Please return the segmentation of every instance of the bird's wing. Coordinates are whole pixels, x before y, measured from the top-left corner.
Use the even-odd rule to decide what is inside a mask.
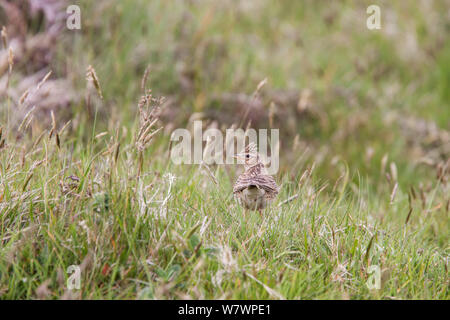
[[[258,187],[266,191],[266,194],[267,198],[271,199],[275,197],[279,192],[279,188],[276,183],[276,182],[272,176],[268,175],[261,175],[256,177],[257,187]]]
[[[233,189],[233,193],[238,193],[248,187],[253,185],[266,191],[266,195],[270,198],[274,197],[279,193],[279,188],[276,183],[273,177],[269,175],[255,175],[257,176],[251,175],[243,174],[238,177]]]
[[[249,176],[244,173],[239,176],[233,188],[233,193],[235,193],[235,194],[240,192],[246,188],[251,185],[252,177]]]

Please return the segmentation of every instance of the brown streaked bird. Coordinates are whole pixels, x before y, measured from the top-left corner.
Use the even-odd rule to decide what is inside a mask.
[[[244,160],[244,165],[245,171],[238,178],[233,189],[233,193],[243,207],[250,210],[258,210],[261,215],[261,210],[265,208],[269,202],[275,198],[279,192],[279,188],[272,176],[268,175],[265,167],[258,153],[256,144],[252,143],[246,147],[242,153],[238,154],[235,158]]]

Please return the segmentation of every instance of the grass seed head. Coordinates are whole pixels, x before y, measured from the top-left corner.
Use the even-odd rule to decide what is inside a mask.
[[[5,50],[7,47],[8,41],[7,30],[5,26],[3,26],[1,31],[1,35],[3,47]]]
[[[150,70],[150,66],[146,66],[148,67],[146,68],[143,76],[141,82],[141,88],[142,92],[145,92],[145,88],[148,77]]]
[[[100,84],[95,70],[90,64],[87,69],[86,76],[87,81],[92,83],[94,86],[100,98],[103,100],[103,96]]]

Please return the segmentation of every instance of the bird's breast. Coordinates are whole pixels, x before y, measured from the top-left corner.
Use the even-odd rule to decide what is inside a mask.
[[[264,189],[257,188],[256,186],[249,186],[249,187],[243,190],[241,199],[245,207],[252,210],[257,210],[265,208],[267,203],[266,202]]]

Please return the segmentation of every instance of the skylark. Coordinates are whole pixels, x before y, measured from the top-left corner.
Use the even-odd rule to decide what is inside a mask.
[[[243,207],[250,210],[258,210],[261,215],[261,209],[264,209],[270,201],[274,199],[279,192],[279,188],[272,176],[268,175],[265,167],[261,160],[256,144],[252,143],[246,147],[242,153],[238,154],[235,158],[244,160],[244,165],[245,171],[238,178],[233,189],[233,193]]]

